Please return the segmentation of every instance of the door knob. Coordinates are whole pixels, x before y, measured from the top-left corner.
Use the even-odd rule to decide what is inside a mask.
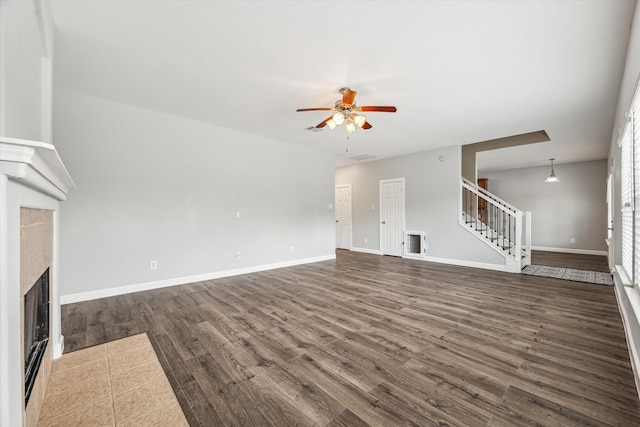
[[[386,221],[383,221],[380,223],[385,224],[386,224]]]

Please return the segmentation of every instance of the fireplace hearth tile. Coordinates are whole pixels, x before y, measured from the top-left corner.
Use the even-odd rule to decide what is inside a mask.
[[[118,424],[119,426],[128,427],[153,426],[189,427],[180,406],[177,401],[169,404],[165,405],[158,409],[150,411],[142,415],[122,424]]]
[[[154,380],[138,386],[123,393],[113,395],[114,407],[116,423],[118,424],[130,421],[137,417],[150,411],[155,411],[176,400],[174,393],[166,377],[159,377]]]
[[[147,382],[164,376],[165,375],[161,365],[156,359],[144,364],[136,366],[132,368],[113,373],[111,375],[111,385],[114,394],[122,393]]]
[[[148,345],[140,346],[125,352],[119,352],[109,355],[109,363],[110,371],[112,375],[125,370],[154,361],[157,361],[157,356],[151,344],[147,341]]]
[[[143,347],[150,348],[151,346],[148,337],[144,334],[139,334],[133,336],[114,341],[106,344],[110,356],[114,355],[118,353],[127,352],[139,348]]]
[[[81,426],[93,426],[98,427],[107,426],[111,427],[115,425],[112,400],[104,400],[95,403],[90,406],[83,407],[77,410],[50,418],[40,420],[37,427],[58,427]]]
[[[109,368],[107,358],[100,358],[94,361],[65,369],[57,369],[50,377],[48,388],[48,393],[58,393],[67,389],[78,386],[85,382],[91,381],[98,377],[103,377],[108,379],[109,373]]]
[[[106,359],[107,357],[106,345],[103,344],[66,354],[62,357],[54,362],[52,372],[56,372],[58,370],[62,370],[82,365],[96,360],[101,358]]]
[[[68,414],[80,409],[90,407],[102,401],[107,401],[111,402],[111,395],[110,384],[108,376],[99,376],[74,387],[61,390],[51,389],[47,389],[40,418],[41,421],[56,416]]]
[[[51,379],[46,394],[38,426],[42,427],[79,425],[96,426],[188,426],[187,421],[146,333],[66,354],[54,361]]]

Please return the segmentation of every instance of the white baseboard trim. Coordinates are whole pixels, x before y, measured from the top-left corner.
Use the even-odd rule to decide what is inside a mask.
[[[412,253],[408,254],[404,254],[403,253],[402,258],[407,259],[412,259],[423,260],[425,259],[425,255],[420,253]]]
[[[421,260],[437,263],[454,265],[459,266],[468,267],[491,270],[504,272],[508,272],[505,265],[499,264],[494,264],[471,261],[445,258],[425,256],[420,259]]]
[[[356,247],[352,247],[350,251],[365,253],[377,255],[382,255],[380,251],[375,249],[360,248]]]
[[[54,344],[53,351],[53,359],[57,359],[62,356],[64,349],[64,336],[62,335],[60,336],[60,340],[59,342]]]
[[[567,253],[580,254],[591,255],[606,256],[608,255],[608,251],[594,250],[562,248],[548,247],[536,246],[532,246],[531,249],[533,250],[553,252]]]
[[[506,265],[485,263],[470,261],[427,256],[419,254],[415,256],[407,255],[403,255],[402,258],[407,259],[411,259],[423,261],[427,261],[436,263],[453,265],[476,268],[507,272]],[[355,252],[360,252],[378,255],[383,255],[379,250],[352,247],[351,250]]]
[[[640,397],[640,356],[638,344],[640,344],[635,338],[640,336],[640,293],[638,289],[634,288],[619,265],[614,268],[614,282],[615,292],[619,310],[623,321],[623,325],[628,346],[631,364],[638,395]]]
[[[335,253],[328,255],[315,257],[255,266],[230,270],[227,270],[196,275],[123,286],[60,296],[60,305],[85,301],[143,291],[151,290],[166,287],[180,285],[202,281],[258,272],[287,267],[329,260],[334,260],[336,257]]]

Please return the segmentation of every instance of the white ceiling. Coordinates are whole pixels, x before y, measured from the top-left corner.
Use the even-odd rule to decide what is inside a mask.
[[[545,129],[552,141],[480,156],[478,167],[485,170],[544,165],[554,156],[558,163],[600,159],[607,156],[635,1],[334,1],[53,1],[51,7],[57,30],[55,86],[289,142],[333,151],[338,166],[352,162],[348,157],[369,153],[381,158],[454,145],[465,144]],[[398,113],[368,113],[367,118],[374,127],[367,131],[358,130],[348,141],[342,128],[312,132],[304,129],[325,119],[327,112],[295,112],[300,107],[333,106],[343,85],[357,91],[358,105],[396,105]]]

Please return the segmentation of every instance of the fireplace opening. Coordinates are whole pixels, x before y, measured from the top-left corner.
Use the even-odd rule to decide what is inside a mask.
[[[24,346],[25,368],[25,406],[28,401],[49,340],[49,269],[47,269],[34,284],[24,297]]]

